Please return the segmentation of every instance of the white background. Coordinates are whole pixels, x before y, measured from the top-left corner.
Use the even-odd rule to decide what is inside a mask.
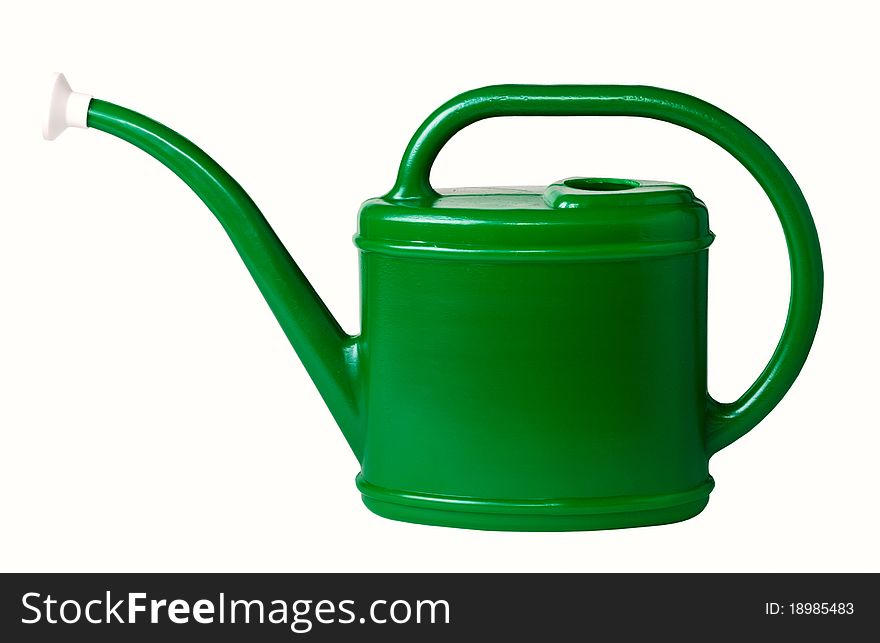
[[[264,571],[399,570],[673,571],[880,570],[878,511],[880,427],[877,417],[878,117],[876,2],[803,3],[603,2],[282,3],[153,1],[143,7],[110,2],[7,3],[0,14],[0,223],[0,570]],[[642,83],[693,93],[733,113],[765,138],[792,170],[812,207],[823,246],[827,282],[823,318],[811,357],[788,397],[755,431],[711,460],[717,487],[704,514],[682,524],[621,531],[552,534],[476,532],[402,524],[378,518],[363,508],[353,483],[357,463],[219,225],[183,183],[144,153],[100,132],[72,130],[50,145],[39,133],[47,71],[65,71],[74,88],[144,112],[195,140],[247,188],[347,331],[359,327],[357,256],[351,240],[360,202],[389,189],[408,137],[436,106],[463,90],[493,83]],[[782,327],[788,298],[787,260],[780,226],[759,186],[724,152],[691,132],[648,120],[584,119],[498,119],[477,124],[456,137],[439,157],[433,176],[437,186],[543,184],[574,174],[672,180],[690,185],[707,204],[717,240],[710,253],[710,391],[721,400],[734,399],[751,383],[769,357]]]

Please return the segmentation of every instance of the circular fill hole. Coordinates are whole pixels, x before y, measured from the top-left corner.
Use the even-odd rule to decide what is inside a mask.
[[[621,191],[639,187],[639,182],[631,180],[604,178],[577,178],[564,181],[564,185],[571,188],[580,190],[605,192],[612,191]]]

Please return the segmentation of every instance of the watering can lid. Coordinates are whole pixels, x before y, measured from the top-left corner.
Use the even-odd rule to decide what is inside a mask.
[[[365,202],[361,209],[356,244],[363,251],[395,255],[474,260],[541,258],[575,259],[586,258],[622,259],[693,252],[707,248],[713,238],[708,226],[708,214],[702,202],[685,186],[666,182],[574,177],[556,182],[547,187],[463,188],[440,190],[436,196],[414,199],[377,198]]]

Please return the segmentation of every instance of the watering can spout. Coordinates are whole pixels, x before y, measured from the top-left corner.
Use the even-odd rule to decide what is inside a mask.
[[[321,394],[355,454],[360,461],[363,441],[359,408],[358,363],[358,341],[343,330],[312,287],[255,204],[238,183],[203,151],[187,139],[159,123],[131,110],[72,91],[63,74],[55,74],[52,79],[49,106],[43,125],[43,136],[50,141],[69,127],[86,127],[102,130],[134,145],[157,159],[184,181],[209,208],[224,228]]]

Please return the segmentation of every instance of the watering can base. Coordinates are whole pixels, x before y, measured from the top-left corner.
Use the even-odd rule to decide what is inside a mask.
[[[698,515],[706,506],[715,481],[710,476],[698,487],[677,493],[656,495],[600,498],[575,498],[532,500],[496,500],[424,494],[382,488],[367,482],[360,473],[356,481],[366,507],[375,514],[388,519],[426,525],[496,531],[587,531],[661,525],[683,521]]]

